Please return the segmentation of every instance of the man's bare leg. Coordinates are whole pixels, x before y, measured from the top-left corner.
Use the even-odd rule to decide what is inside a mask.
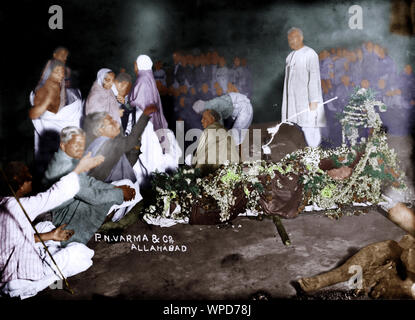
[[[415,299],[415,292],[413,292],[413,288],[414,282],[408,278],[403,280],[394,272],[390,272],[389,274],[381,278],[370,293],[370,297],[377,299],[383,298],[384,299]]]
[[[305,292],[309,292],[313,291],[342,282],[349,280],[354,275],[349,272],[349,268],[355,265],[360,266],[362,269],[363,273],[369,273],[376,268],[383,265],[388,261],[398,260],[402,252],[402,248],[398,244],[398,243],[392,240],[389,240],[376,243],[366,246],[357,253],[346,261],[343,265],[333,270],[313,277],[305,278],[301,278],[298,282],[301,287]]]
[[[401,203],[397,203],[395,206],[388,210],[388,218],[399,226],[413,236],[415,236],[415,215],[414,211],[408,208],[405,204]]]

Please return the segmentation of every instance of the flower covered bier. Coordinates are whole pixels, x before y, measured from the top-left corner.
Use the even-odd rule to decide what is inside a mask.
[[[214,221],[225,222],[234,218],[236,208],[242,213],[246,210],[260,214],[277,214],[287,218],[293,218],[307,206],[317,207],[330,217],[338,217],[345,213],[360,213],[361,206],[374,205],[383,202],[382,191],[386,186],[405,190],[405,174],[400,170],[396,153],[388,146],[386,134],[382,129],[382,122],[375,108],[377,105],[381,111],[386,108],[383,103],[372,99],[373,95],[368,89],[358,89],[352,96],[349,103],[346,107],[341,120],[346,133],[351,133],[347,129],[363,127],[371,129],[366,139],[358,139],[353,136],[348,136],[349,145],[345,144],[334,149],[327,149],[307,147],[288,154],[278,162],[257,161],[238,163],[226,163],[204,178],[198,170],[183,168],[171,174],[157,173],[153,179],[156,201],[146,212],[150,215],[173,219],[190,218],[195,206],[204,210],[195,210],[200,214],[216,214],[220,217]],[[287,193],[282,196],[281,190]]]

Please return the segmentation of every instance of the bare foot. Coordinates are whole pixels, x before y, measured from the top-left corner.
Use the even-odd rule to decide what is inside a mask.
[[[413,282],[409,280],[402,281],[397,275],[393,275],[395,276],[381,278],[378,283],[373,289],[370,294],[371,297],[375,299],[414,299],[414,297],[411,289]]]
[[[313,277],[309,278],[302,278],[298,280],[298,282],[301,288],[304,292],[310,292],[318,290],[324,287],[324,285],[320,283],[318,277]]]

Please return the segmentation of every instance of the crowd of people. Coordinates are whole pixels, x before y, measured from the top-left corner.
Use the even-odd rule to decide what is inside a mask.
[[[168,100],[167,96],[171,97],[170,102],[173,108],[170,118],[172,122],[179,120],[184,121],[185,128],[202,128],[201,123],[201,115],[194,112],[191,107],[198,100],[209,100],[231,92],[244,94],[249,99],[252,94],[252,76],[246,59],[238,56],[233,57],[233,66],[228,66],[227,62],[224,56],[220,56],[217,51],[212,50],[205,53],[197,54],[187,53],[178,51],[173,53],[173,65],[170,74],[164,70],[162,62],[158,61],[155,66],[154,76],[161,96]]]
[[[204,129],[192,158],[188,163],[210,172],[226,161],[239,161],[238,147],[244,140],[253,118],[253,109],[249,99],[252,93],[252,78],[245,59],[235,56],[232,69],[226,66],[226,60],[215,51],[195,55],[178,52],[173,53],[174,67],[169,80],[161,62],[157,61],[153,72],[153,62],[148,55],[139,55],[134,63],[136,80],[123,70],[117,74],[109,68],[100,69],[86,99],[82,99],[81,93],[71,80],[71,70],[66,64],[69,51],[63,47],[58,47],[42,72],[40,80],[30,95],[30,108],[28,114],[34,125],[34,180],[25,164],[14,162],[5,167],[5,176],[16,193],[14,198],[7,190],[3,190],[1,202],[0,227],[0,250],[0,292],[23,298],[32,296],[59,278],[47,254],[49,249],[60,263],[65,277],[84,271],[91,266],[93,253],[85,245],[105,221],[120,221],[141,199],[140,188],[154,171],[162,172],[177,168],[185,150],[178,142],[165,115],[167,97],[173,98],[173,121],[184,121],[184,129],[197,128]],[[409,64],[400,75],[392,59],[386,55],[385,49],[370,42],[353,51],[342,49],[323,51],[318,55],[304,44],[301,30],[294,28],[289,31],[288,38],[292,51],[287,59],[282,118],[295,122],[302,128],[308,145],[317,146],[320,142],[320,128],[325,126],[324,111],[319,124],[319,108],[323,101],[337,96],[337,100],[327,105],[326,116],[330,119],[345,106],[354,86],[375,88],[376,95],[394,110],[409,110],[415,106],[414,76]],[[44,212],[51,212],[51,218],[39,223],[35,227],[45,232],[37,234],[32,228],[31,221]],[[328,121],[331,138],[336,139],[337,120]],[[217,137],[221,141],[231,140],[223,152],[217,148]],[[32,179],[39,194],[29,197],[32,190]],[[18,200],[21,196],[21,205],[30,213],[26,218]],[[207,156],[214,150],[213,163]],[[299,116],[308,107],[312,112]]]
[[[152,172],[161,172],[178,167],[183,151],[179,145],[173,132],[169,130],[160,95],[167,84],[157,62],[154,73],[152,59],[146,55],[139,55],[134,63],[136,82],[124,70],[117,74],[108,68],[100,69],[86,99],[82,99],[80,90],[74,87],[71,77],[71,70],[66,64],[69,51],[63,47],[57,47],[44,68],[40,80],[30,95],[30,108],[28,114],[34,126],[34,178],[25,164],[18,162],[12,162],[5,166],[5,178],[16,192],[13,198],[7,189],[3,190],[2,206],[0,217],[1,234],[3,242],[0,249],[1,292],[10,296],[31,297],[60,277],[57,271],[62,268],[64,276],[70,276],[83,271],[91,266],[93,253],[86,245],[93,235],[105,221],[118,221],[142,199],[140,188],[150,177]],[[188,87],[193,91],[197,89],[204,99],[213,97],[205,94],[207,84],[219,88],[217,83],[211,83],[213,71],[210,61],[220,58],[213,54],[197,56],[199,62],[191,73],[194,79],[178,77],[171,87],[182,92]],[[222,115],[208,108],[202,108],[198,112],[204,116],[200,123],[203,128],[223,129],[225,141],[228,137],[222,123]],[[230,101],[229,110],[224,113],[235,121],[241,113],[241,107],[237,107]],[[197,166],[208,165],[208,159],[199,154],[189,161]],[[249,122],[243,125],[248,128],[252,119],[252,108],[247,97],[242,103],[250,108]],[[206,75],[203,82],[196,84],[195,80],[199,71]],[[180,70],[184,70],[188,56],[180,56]],[[229,152],[237,155],[235,143],[231,142]],[[31,222],[42,215],[34,230]],[[38,195],[32,197],[32,181]],[[61,263],[58,269],[50,253]],[[23,216],[24,209],[31,213],[27,218]],[[25,267],[33,261],[34,267]],[[18,206],[20,196],[23,207]],[[213,167],[220,165],[214,160]],[[198,150],[204,150],[205,143]],[[206,61],[209,56],[209,68]],[[210,72],[209,78],[205,69]],[[21,264],[26,265],[19,270]],[[193,113],[198,114],[190,107]]]
[[[388,54],[386,49],[380,45],[369,41],[353,50],[343,48],[334,48],[330,50],[324,50],[319,53],[321,84],[325,101],[337,96],[339,98],[326,106],[326,115],[328,122],[328,130],[325,137],[329,137],[331,144],[337,146],[341,144],[341,127],[336,115],[342,111],[353,91],[355,87],[360,87],[373,90],[377,99],[384,102],[388,108],[387,112],[380,114],[383,122],[391,134],[400,135],[408,134],[411,126],[410,117],[412,110],[415,106],[415,77],[411,65],[405,65],[402,71]]]

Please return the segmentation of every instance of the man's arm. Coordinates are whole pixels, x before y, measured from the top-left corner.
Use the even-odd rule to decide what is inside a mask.
[[[316,110],[320,101],[321,103],[321,83],[319,65],[318,55],[316,53],[312,52],[311,56],[309,57],[308,64],[309,79],[308,86],[308,93],[309,105],[311,110]]]
[[[82,175],[80,178],[80,191],[76,194],[76,198],[82,201],[92,205],[99,205],[103,203],[114,202],[118,204],[122,203],[124,199],[122,190],[118,188],[111,184],[100,181],[90,176]]]
[[[75,169],[70,173],[63,177],[50,188],[46,191],[31,197],[26,197],[19,199],[20,202],[32,221],[40,214],[51,210],[57,207],[63,203],[71,199],[76,195],[80,188],[79,177],[77,176],[81,173],[86,172],[102,163],[104,156],[91,157],[91,153],[90,153],[82,158]],[[19,206],[16,202],[14,206]]]
[[[67,225],[68,224],[64,224],[49,232],[43,233],[39,233],[40,237],[39,238],[36,234],[34,235],[35,243],[40,242],[42,239],[44,242],[49,240],[58,241],[65,241],[70,239],[75,232],[73,231],[75,230],[64,230],[64,229]]]
[[[139,144],[139,140],[142,134],[145,129],[150,118],[149,115],[155,112],[159,109],[154,105],[150,105],[144,110],[137,122],[134,126],[129,136],[123,137],[122,140],[124,145],[123,148],[124,152],[127,152],[131,150],[137,145]]]
[[[34,105],[33,107],[29,109],[29,116],[31,120],[36,119],[40,117],[43,113],[45,113],[49,105],[52,101],[51,96],[52,98],[52,95],[50,91],[45,87],[41,87],[37,92],[34,99]]]

